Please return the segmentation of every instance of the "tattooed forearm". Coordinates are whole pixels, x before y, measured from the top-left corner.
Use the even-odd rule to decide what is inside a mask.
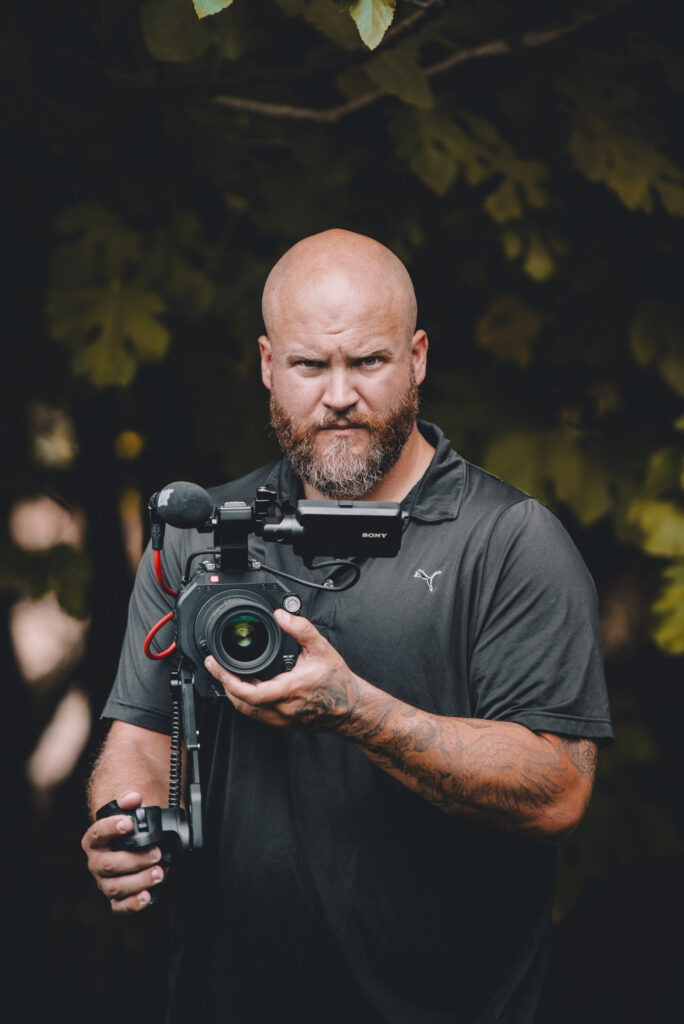
[[[587,740],[572,740],[549,734],[536,734],[516,723],[441,717],[417,710],[371,687],[369,691],[360,690],[358,701],[335,728],[357,745],[364,754],[410,789],[448,813],[464,814],[486,824],[539,835],[559,835],[571,831],[579,820],[588,799],[595,760],[595,745]]]

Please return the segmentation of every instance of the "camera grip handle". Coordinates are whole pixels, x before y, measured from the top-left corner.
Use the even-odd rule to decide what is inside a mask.
[[[133,831],[112,840],[112,849],[139,852],[150,848],[155,845],[159,845],[162,850],[161,865],[167,868],[171,862],[171,853],[162,846],[163,834],[161,826],[161,808],[152,806],[146,807],[139,807],[129,811],[121,809],[115,799],[98,809],[95,816],[97,820],[110,816],[119,815],[127,815],[133,820]],[[154,905],[159,900],[160,892],[155,888],[150,889],[150,905]]]

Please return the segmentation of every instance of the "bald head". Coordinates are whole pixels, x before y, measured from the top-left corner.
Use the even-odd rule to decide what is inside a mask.
[[[325,330],[337,333],[369,316],[389,318],[409,344],[415,330],[417,311],[414,289],[408,272],[399,259],[387,248],[369,237],[339,229],[332,229],[303,239],[288,250],[272,269],[263,291],[262,310],[265,327],[269,339],[277,344],[279,333],[287,328],[287,324],[308,322],[315,317]]]

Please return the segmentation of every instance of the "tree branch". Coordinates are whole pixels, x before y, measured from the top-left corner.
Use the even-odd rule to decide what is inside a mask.
[[[445,0],[423,0],[423,2],[417,2],[417,0],[412,0],[413,4],[419,8],[389,29],[385,36],[385,40],[394,39],[403,34],[425,19],[430,10],[444,6]]]
[[[365,107],[371,105],[389,94],[381,89],[365,93],[341,105],[327,108],[313,108],[273,103],[234,96],[220,95],[211,98],[213,104],[264,116],[328,124],[333,124]],[[427,77],[434,77],[468,61],[492,56],[511,54],[523,49],[545,45],[574,32],[609,12],[602,11],[585,15],[569,25],[553,29],[529,32],[522,35],[516,45],[503,39],[492,41],[473,48],[458,51],[444,60],[422,69]],[[421,9],[415,14],[422,15],[425,9]],[[442,0],[432,0],[436,4]],[[410,16],[403,24],[414,16]]]

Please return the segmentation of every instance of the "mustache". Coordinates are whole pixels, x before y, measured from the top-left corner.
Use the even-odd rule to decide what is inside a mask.
[[[360,428],[362,427],[367,428],[370,426],[367,421],[356,415],[335,416],[331,414],[322,418],[318,423],[314,429],[318,431],[330,429],[343,429],[356,427]]]

